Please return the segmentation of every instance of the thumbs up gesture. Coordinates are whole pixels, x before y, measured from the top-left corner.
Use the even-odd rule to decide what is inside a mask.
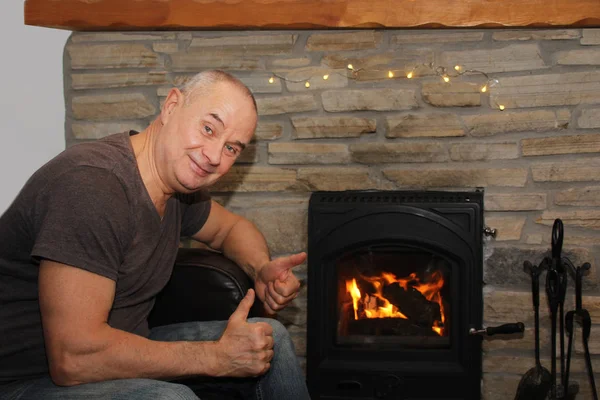
[[[256,278],[255,285],[257,295],[264,304],[265,309],[269,314],[273,314],[282,309],[298,295],[298,291],[300,287],[300,282],[290,269],[301,264],[306,260],[307,254],[303,252],[284,257],[278,258],[270,261],[261,268]]]
[[[249,290],[229,319],[226,329],[217,343],[218,347],[217,356],[217,376],[244,377],[255,377],[264,374],[270,367],[270,361],[272,360],[274,343],[272,326],[265,322],[247,323],[248,314],[255,298],[255,293],[253,289]]]

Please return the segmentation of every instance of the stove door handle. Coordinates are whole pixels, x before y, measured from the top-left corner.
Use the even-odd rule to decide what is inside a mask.
[[[471,335],[492,336],[498,334],[511,334],[520,333],[524,332],[525,326],[521,321],[516,323],[509,323],[494,327],[488,327],[483,329],[479,329],[471,328],[468,333]]]

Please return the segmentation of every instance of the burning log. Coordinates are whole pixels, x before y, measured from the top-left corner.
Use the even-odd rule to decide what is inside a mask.
[[[440,307],[438,303],[427,300],[424,295],[415,288],[411,286],[407,286],[407,291],[400,284],[396,282],[391,284],[385,285],[382,293],[385,298],[405,315],[411,323],[421,327],[426,327],[430,328],[434,325],[434,321],[441,321],[441,314]]]

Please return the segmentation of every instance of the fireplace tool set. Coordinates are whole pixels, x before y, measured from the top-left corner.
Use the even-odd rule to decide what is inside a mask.
[[[598,400],[588,343],[591,327],[591,320],[589,312],[582,307],[582,281],[584,271],[590,270],[590,264],[586,262],[580,266],[575,267],[568,258],[562,256],[563,234],[564,230],[562,220],[556,219],[553,224],[551,246],[551,256],[545,257],[538,266],[532,264],[528,261],[524,261],[524,266],[531,276],[534,311],[535,339],[535,365],[523,375],[517,389],[515,400],[541,400],[574,399],[579,390],[579,384],[569,382],[569,377],[571,361],[575,320],[581,327],[585,361],[594,400]],[[539,357],[539,275],[546,269],[546,277],[545,288],[550,310],[551,328],[551,371],[541,365]],[[573,275],[575,282],[576,309],[564,313],[564,301],[566,296],[569,271]],[[557,334],[557,318],[559,323],[560,355],[560,381],[557,376],[556,338]],[[565,357],[565,330],[568,337],[567,353]]]

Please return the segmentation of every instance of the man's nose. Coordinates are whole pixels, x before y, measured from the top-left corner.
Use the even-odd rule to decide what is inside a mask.
[[[222,153],[222,148],[220,144],[216,143],[211,143],[204,146],[203,153],[207,159],[210,165],[219,166]]]

